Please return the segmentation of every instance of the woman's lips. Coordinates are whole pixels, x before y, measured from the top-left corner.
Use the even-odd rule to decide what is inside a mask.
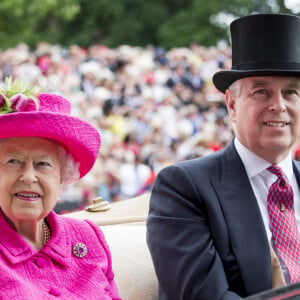
[[[28,192],[23,191],[15,193],[15,196],[20,199],[26,201],[28,201],[33,202],[39,200],[41,196],[37,193],[33,192]]]

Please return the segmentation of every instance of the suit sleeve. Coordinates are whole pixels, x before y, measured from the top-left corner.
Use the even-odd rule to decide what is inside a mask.
[[[157,177],[154,185],[150,201],[150,206],[149,215],[147,221],[147,242],[153,261],[164,299],[173,300],[213,300],[225,300],[241,299],[238,295],[232,292],[228,291],[228,284],[221,260],[214,246],[209,227],[204,203],[188,173],[184,169],[179,166],[171,166],[161,171]]]

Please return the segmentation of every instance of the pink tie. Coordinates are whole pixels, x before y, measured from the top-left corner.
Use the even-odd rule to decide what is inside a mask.
[[[282,259],[289,271],[291,279],[291,282],[297,282],[300,278],[300,237],[297,229],[294,211],[293,198],[293,192],[292,188],[287,181],[281,168],[275,165],[271,165],[267,170],[276,175],[278,179],[270,186],[268,197],[268,210],[273,236],[278,253]]]

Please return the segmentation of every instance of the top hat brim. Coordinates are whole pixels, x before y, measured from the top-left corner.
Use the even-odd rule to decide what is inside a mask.
[[[295,77],[300,77],[300,70],[285,70],[267,69],[263,69],[261,70],[223,70],[218,72],[214,74],[213,78],[213,82],[216,88],[223,93],[227,92],[226,91],[233,82],[240,79],[248,77],[271,76]]]

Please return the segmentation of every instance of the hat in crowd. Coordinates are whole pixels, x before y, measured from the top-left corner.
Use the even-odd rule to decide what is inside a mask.
[[[31,87],[18,80],[12,81],[12,78],[6,78],[6,84],[0,91],[0,139],[15,137],[37,137],[49,139],[60,145],[65,149],[67,153],[71,154],[74,160],[79,163],[79,168],[80,178],[84,176],[93,167],[99,151],[101,140],[98,130],[88,123],[76,117],[70,116],[71,106],[69,101],[60,95],[48,93],[38,93],[36,87]]]
[[[279,76],[300,77],[300,17],[295,15],[283,14],[253,14],[233,21],[230,26],[232,50],[232,66],[231,70],[222,70],[214,74],[213,78],[213,82],[217,89],[224,93],[229,86],[236,80],[247,77],[260,76]]]

